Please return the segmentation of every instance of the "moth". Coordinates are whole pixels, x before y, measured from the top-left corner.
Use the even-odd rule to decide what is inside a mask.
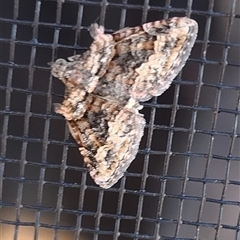
[[[90,49],[81,55],[70,56],[67,61],[59,58],[52,66],[51,71],[53,76],[61,80],[65,85],[65,95],[63,103],[55,105],[55,111],[64,116],[68,123],[69,129],[79,148],[81,154],[92,178],[102,188],[110,188],[119,180],[136,156],[143,133],[145,122],[143,115],[138,112],[141,108],[140,103],[148,100],[154,96],[159,96],[168,88],[173,80],[181,70],[189,56],[196,39],[199,25],[193,20],[185,17],[176,17],[169,19],[146,23],[141,26],[126,28],[110,34],[104,34],[104,27],[93,23],[90,28],[90,33],[93,39]]]

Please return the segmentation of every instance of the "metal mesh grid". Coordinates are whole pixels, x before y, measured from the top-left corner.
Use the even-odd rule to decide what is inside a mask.
[[[239,239],[239,206],[240,202],[239,195],[239,155],[240,49],[239,29],[240,25],[240,17],[239,2],[235,0],[228,1],[176,0],[156,1],[112,0],[94,1],[68,0],[64,1],[0,0],[1,84],[0,118],[1,126],[0,189],[0,239],[105,239]],[[64,119],[53,113],[52,103],[62,101],[64,88],[60,81],[51,78],[48,62],[52,62],[57,58],[64,58],[86,50],[92,41],[87,30],[89,25],[99,17],[99,22],[105,26],[109,33],[125,26],[135,26],[147,21],[186,15],[197,20],[200,28],[198,38],[189,61],[170,89],[161,96],[145,103],[143,112],[148,123],[143,137],[138,155],[123,178],[113,187],[107,190],[103,190],[97,187],[89,176],[84,165],[75,143],[70,136]]]

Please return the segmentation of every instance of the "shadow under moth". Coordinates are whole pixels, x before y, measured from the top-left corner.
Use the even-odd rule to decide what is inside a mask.
[[[52,75],[62,81],[65,85],[65,95],[63,103],[55,105],[55,111],[64,116],[68,123],[69,129],[77,143],[82,156],[91,176],[97,184],[104,188],[109,188],[119,180],[136,156],[145,125],[145,118],[138,112],[141,107],[140,102],[146,101],[155,96],[161,95],[170,85],[173,80],[181,70],[189,56],[197,36],[198,26],[194,20],[184,17],[176,17],[169,19],[147,23],[141,26],[125,28],[112,34],[105,34],[103,25],[91,24],[90,33],[93,39],[90,49],[83,54],[69,57],[67,61],[59,58],[52,66]]]

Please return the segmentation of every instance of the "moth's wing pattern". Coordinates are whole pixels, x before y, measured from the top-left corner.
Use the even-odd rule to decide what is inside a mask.
[[[73,137],[76,141],[85,163],[89,170],[91,176],[97,184],[104,188],[108,188],[115,184],[123,175],[125,171],[136,156],[145,125],[145,121],[142,115],[138,111],[138,103],[131,99],[125,106],[119,105],[115,102],[111,102],[107,100],[91,94],[83,94],[84,91],[74,87],[67,82],[65,99],[62,104],[56,106],[56,112],[62,114],[68,121],[68,126]]]
[[[180,18],[176,17],[170,19],[147,23],[137,27],[122,29],[112,34],[115,45],[115,55],[109,63],[107,72],[99,79],[99,83],[94,91],[97,94],[103,96],[111,96],[117,98],[121,101],[127,101],[131,96],[139,101],[146,101],[152,97],[161,95],[170,85],[173,80],[181,70],[190,54],[192,48],[197,36],[198,26],[194,20],[187,18]]]
[[[115,51],[115,55],[109,63],[108,68],[105,74],[99,79],[99,83],[94,91],[95,94],[102,96],[109,96],[113,98],[118,99],[118,101],[126,103],[131,96],[130,92],[133,85],[138,75],[139,75],[135,70],[143,64],[148,61],[149,57],[154,53],[154,42],[156,38],[155,36],[151,36],[145,32],[142,26],[137,26],[139,27],[125,28],[120,30],[112,34],[115,45],[114,47]]]
[[[143,116],[133,109],[126,106],[117,113],[116,117],[109,121],[107,121],[107,125],[105,129],[104,129],[106,133],[105,137],[105,141],[97,147],[96,151],[93,152],[93,148],[89,145],[88,147],[86,143],[87,142],[83,142],[83,147],[79,148],[81,153],[84,157],[84,161],[89,169],[90,174],[94,181],[103,188],[109,188],[113,185],[122,177],[129,166],[136,156],[139,146],[140,141],[143,135],[145,123]],[[89,136],[86,136],[86,139],[89,139]],[[99,133],[92,132],[97,135]],[[113,114],[110,111],[109,114]]]
[[[198,25],[194,20],[187,18],[173,18],[166,20],[158,21],[144,24],[143,27],[144,31],[150,36],[154,36],[157,38],[154,42],[154,53],[150,56],[147,61],[143,63],[137,68],[135,70],[138,74],[130,92],[131,92],[131,96],[140,101],[145,101],[149,99],[153,96],[159,96],[167,89],[168,89],[172,81],[177,75],[180,72],[189,56],[196,39],[198,30]]]

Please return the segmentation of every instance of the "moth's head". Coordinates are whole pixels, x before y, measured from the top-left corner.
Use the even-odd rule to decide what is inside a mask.
[[[69,58],[67,59],[70,61],[67,61],[63,59],[59,59],[55,61],[56,62],[52,64],[51,69],[51,74],[55,77],[59,79],[66,85],[70,84],[71,85],[79,85],[82,81],[82,75],[81,70],[80,70],[76,67],[75,66],[75,62]]]
[[[57,61],[51,65],[51,74],[55,77],[61,79],[59,80],[63,80],[65,73],[66,70],[68,66],[68,62],[66,60],[62,59],[57,59],[59,60],[55,60]]]

